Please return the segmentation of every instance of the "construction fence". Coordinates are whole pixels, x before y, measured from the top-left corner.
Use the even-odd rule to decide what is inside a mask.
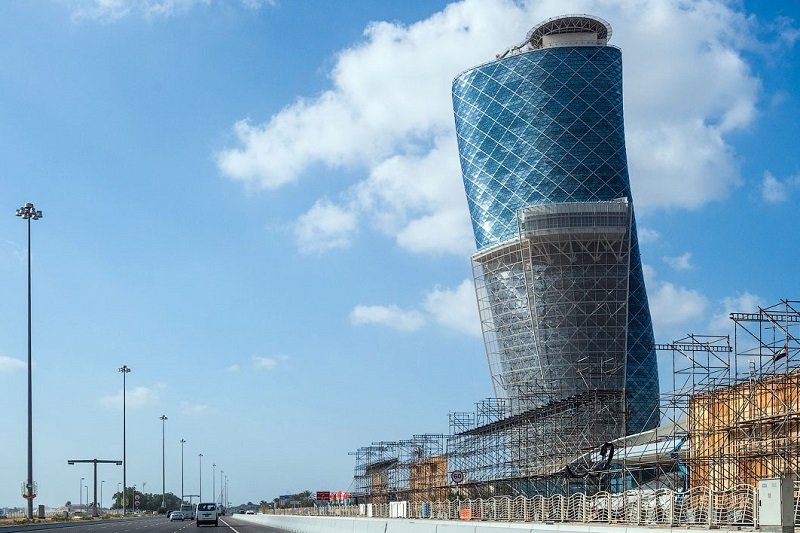
[[[407,501],[343,506],[327,506],[272,510],[268,514],[292,515],[457,520],[559,523],[592,523],[719,528],[759,528],[758,505],[758,488],[747,485],[741,485],[732,490],[718,491],[706,488],[695,488],[684,492],[665,489],[650,491],[632,490],[620,493],[600,492],[591,495],[581,494],[525,497],[519,496],[515,498],[504,496],[482,499],[425,501],[413,503]],[[800,483],[794,482],[794,514],[795,526],[800,526]]]

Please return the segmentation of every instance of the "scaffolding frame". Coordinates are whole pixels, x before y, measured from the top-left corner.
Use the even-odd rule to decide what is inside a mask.
[[[673,343],[656,345],[656,350],[671,350],[673,354],[673,391],[662,396],[663,417],[675,427],[672,437],[681,442],[689,440],[688,451],[673,454],[678,468],[672,470],[676,475],[665,484],[683,488],[706,487],[719,491],[734,490],[741,484],[755,485],[759,479],[800,474],[800,366],[798,362],[800,323],[800,301],[782,300],[777,304],[750,312],[733,312],[728,316],[734,324],[733,348],[729,336],[691,335]]]
[[[441,434],[414,434],[411,439],[375,442],[350,453],[356,459],[352,492],[357,500],[362,500],[372,503],[386,503],[390,501],[417,501],[445,499],[447,487],[447,460],[445,453],[446,436]]]

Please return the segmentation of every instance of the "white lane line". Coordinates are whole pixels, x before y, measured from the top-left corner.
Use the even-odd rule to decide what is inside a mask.
[[[226,526],[230,528],[233,532],[238,533],[239,533],[235,528],[223,520],[221,519],[219,520]]]

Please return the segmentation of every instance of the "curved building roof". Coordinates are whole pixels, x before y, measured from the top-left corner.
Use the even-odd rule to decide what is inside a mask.
[[[533,27],[528,33],[526,37],[526,42],[533,49],[538,49],[543,47],[543,37],[551,35],[562,34],[595,33],[598,40],[608,41],[612,34],[612,29],[609,23],[598,17],[582,14],[573,14],[571,15],[564,15],[548,19]]]

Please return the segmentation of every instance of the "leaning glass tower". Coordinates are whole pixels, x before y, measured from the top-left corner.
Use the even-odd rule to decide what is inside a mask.
[[[452,90],[460,161],[477,248],[472,260],[483,331],[495,395],[515,400],[530,411],[568,402],[572,405],[602,401],[612,404],[610,421],[592,440],[600,442],[658,426],[658,380],[652,326],[642,269],[626,159],[623,114],[621,50],[607,44],[612,28],[598,17],[570,15],[547,20],[533,28],[522,43],[499,54],[497,59],[461,73],[454,81]]]

